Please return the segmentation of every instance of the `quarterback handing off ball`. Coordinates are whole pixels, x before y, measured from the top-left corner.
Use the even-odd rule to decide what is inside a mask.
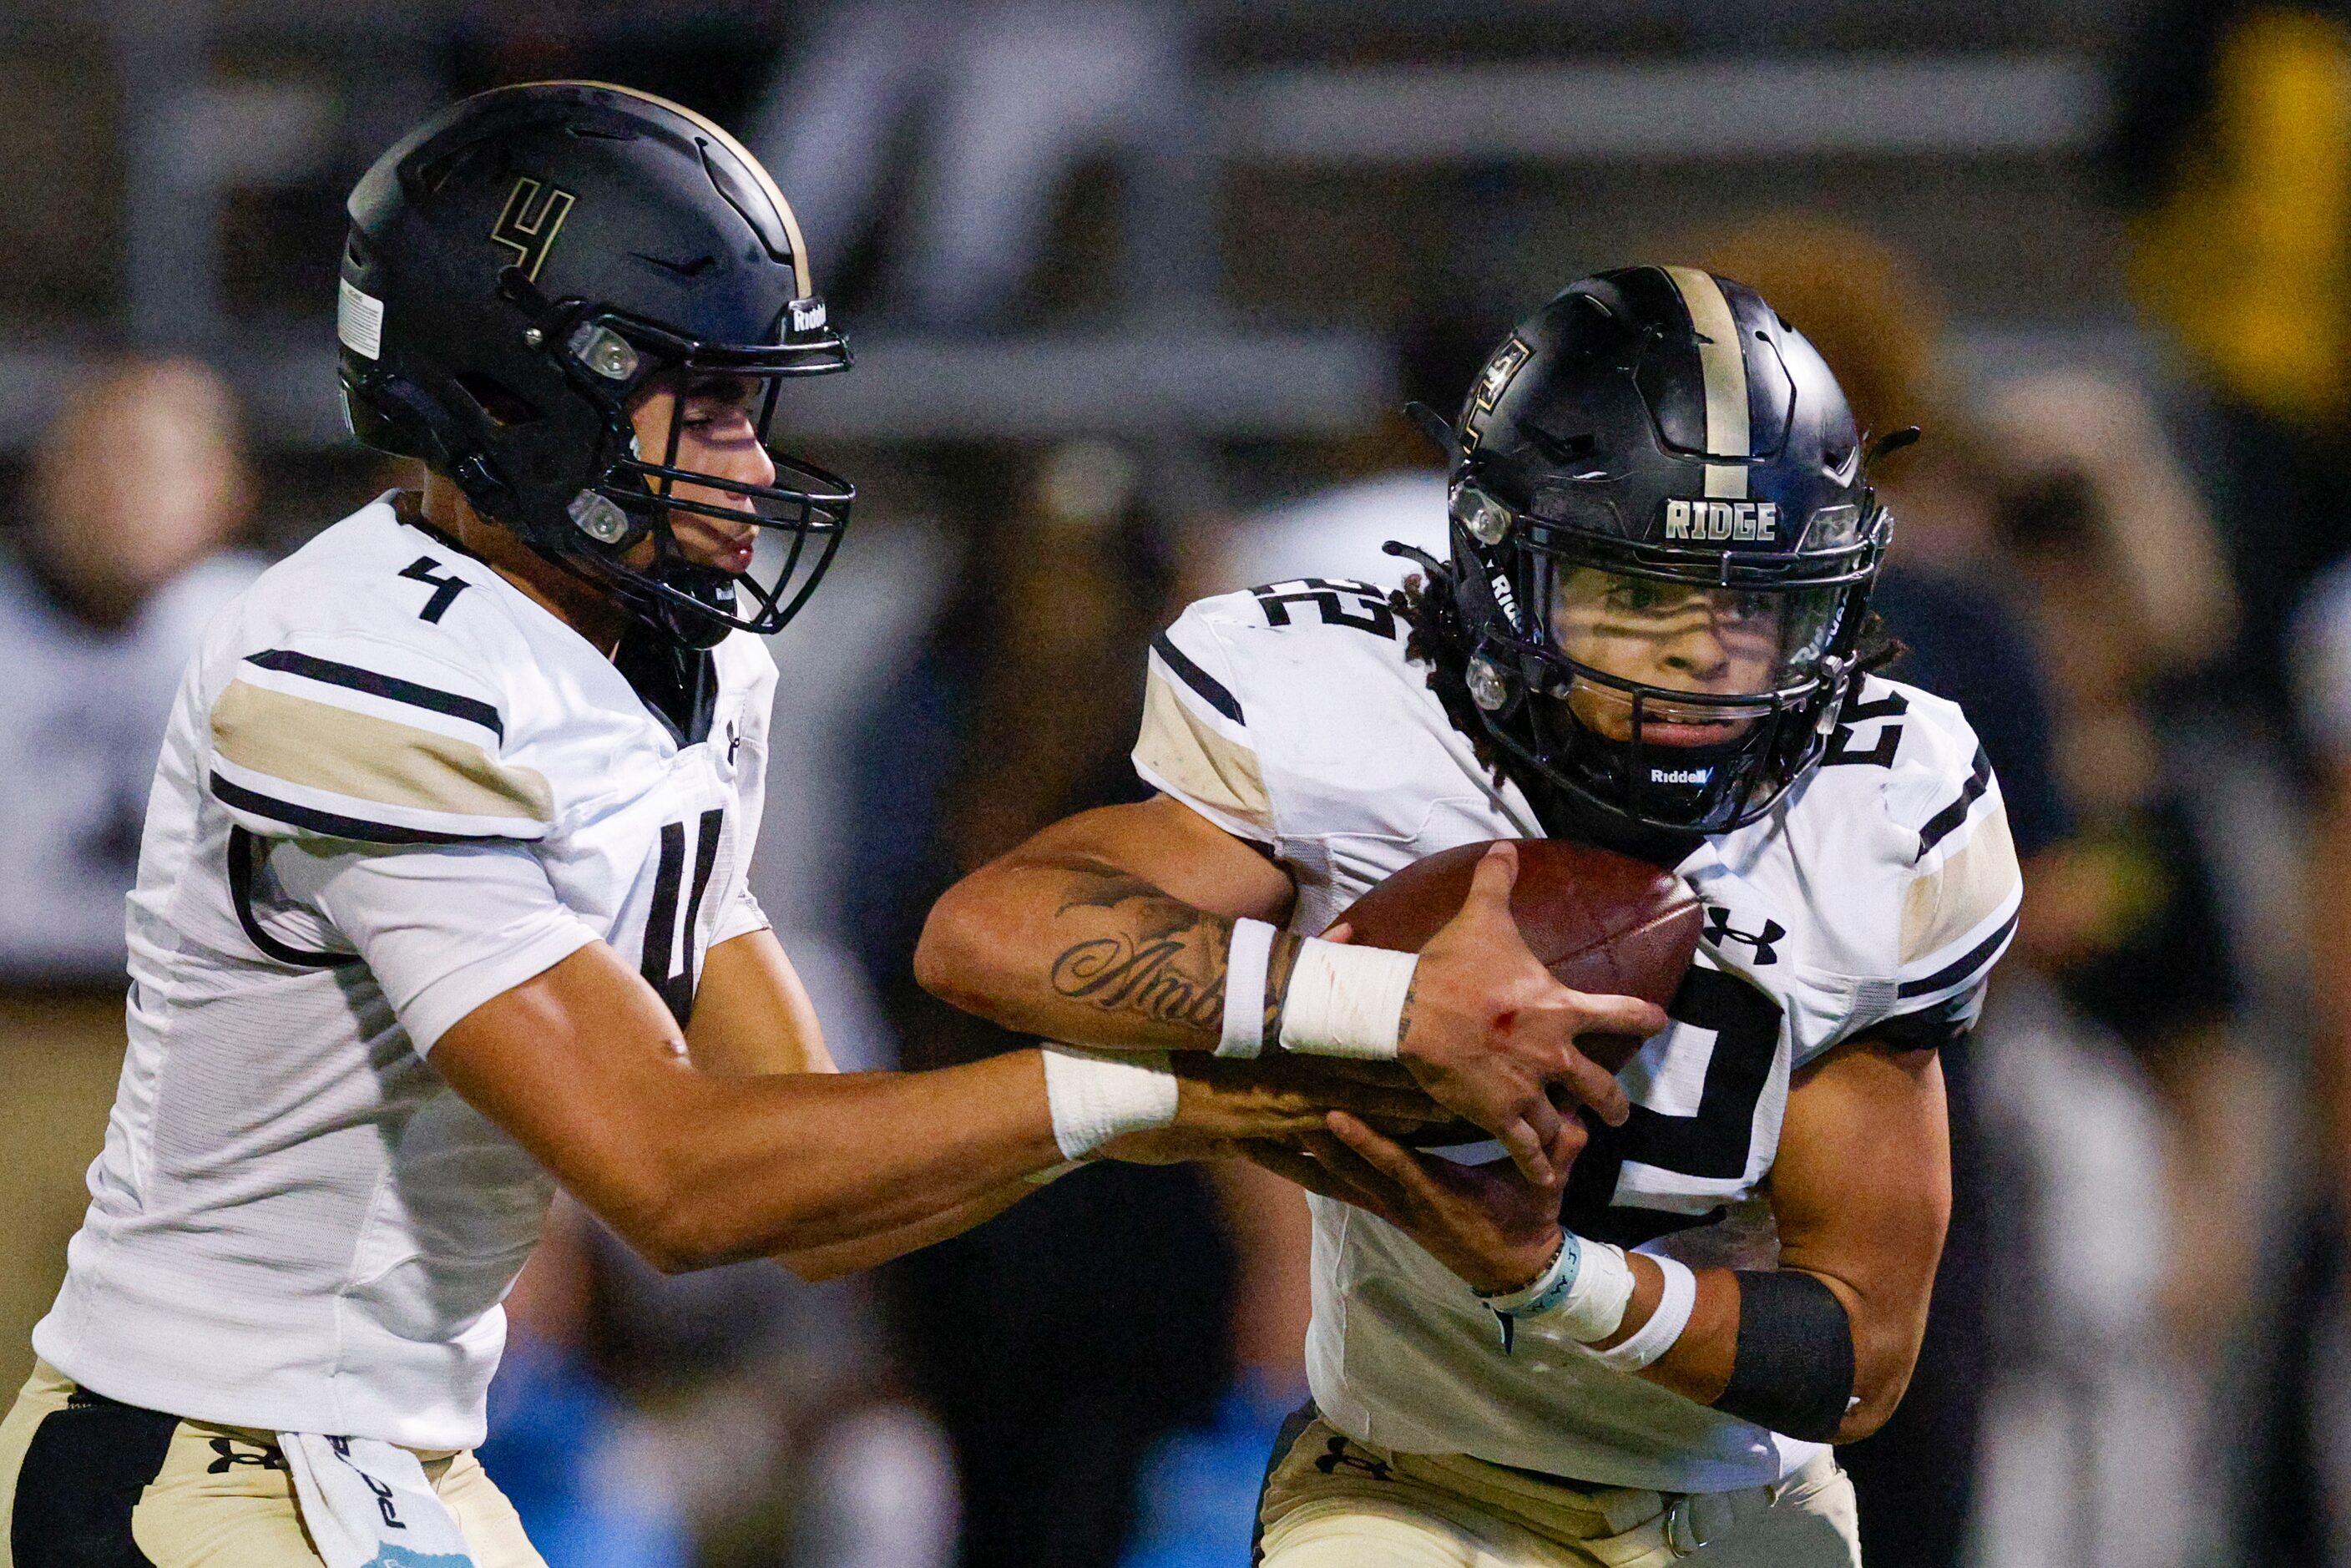
[[[1704,922],[1703,906],[1677,874],[1623,854],[1566,840],[1514,840],[1520,868],[1510,897],[1512,918],[1533,954],[1559,982],[1580,991],[1635,997],[1664,1007],[1670,1003],[1690,965]],[[1439,852],[1405,867],[1367,891],[1332,924],[1348,927],[1354,946],[1416,953],[1462,909],[1479,861],[1491,846],[1483,841]],[[1643,1043],[1633,1036],[1592,1034],[1579,1039],[1579,1050],[1613,1073],[1624,1068]],[[1426,1147],[1483,1141],[1488,1134],[1455,1120],[1434,1127],[1387,1129],[1410,1145]],[[1322,1068],[1346,1077],[1409,1085],[1412,1079],[1402,1065],[1332,1060]]]

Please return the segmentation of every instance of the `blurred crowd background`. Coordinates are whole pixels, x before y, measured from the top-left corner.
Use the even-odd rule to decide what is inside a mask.
[[[1401,580],[1384,538],[1443,548],[1443,479],[1400,404],[1457,407],[1489,342],[1571,277],[1632,260],[1693,261],[1754,285],[1825,351],[1867,427],[1928,432],[1882,476],[1899,524],[1881,596],[1913,679],[1965,703],[2000,770],[2030,888],[1983,1030],[1951,1059],[1960,1197],[1924,1364],[1896,1425],[1853,1450],[1872,1568],[2351,1563],[2351,6],[2182,0],[0,0],[0,1377],[54,1290],[120,1060],[120,916],[162,716],[195,628],[268,560],[407,476],[348,443],[333,400],[331,299],[348,184],[408,123],[464,91],[549,76],[602,78],[670,95],[739,131],[790,194],[860,368],[794,395],[789,442],[860,482],[858,517],[831,582],[774,647],[783,675],[758,892],[815,992],[836,1054],[851,1068],[952,1062],[1012,1043],[916,991],[907,956],[935,894],[1058,814],[1136,794],[1126,763],[1147,636],[1196,594],[1305,575]],[[663,1281],[568,1207],[518,1290],[485,1457],[558,1568],[1240,1568],[1265,1444],[1301,1392],[1306,1233],[1298,1195],[1253,1172],[1098,1166],[1053,1186],[982,1229],[871,1277],[812,1289],[764,1264]]]

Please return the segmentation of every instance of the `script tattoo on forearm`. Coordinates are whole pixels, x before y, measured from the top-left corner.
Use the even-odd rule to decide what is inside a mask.
[[[1175,1027],[1214,1033],[1221,1030],[1232,922],[1192,908],[1137,878],[1108,875],[1061,906],[1057,917],[1085,909],[1114,910],[1133,901],[1144,904],[1137,929],[1087,937],[1061,950],[1050,967],[1050,983],[1057,995],[1108,1011],[1128,1011]]]

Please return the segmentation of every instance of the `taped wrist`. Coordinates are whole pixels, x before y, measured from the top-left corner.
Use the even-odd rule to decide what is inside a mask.
[[[1168,1126],[1176,1121],[1179,1106],[1179,1086],[1164,1052],[1099,1053],[1050,1044],[1042,1052],[1049,1107],[1056,1143],[1066,1160],[1077,1160],[1102,1144],[1126,1133]]]
[[[1567,1231],[1559,1251],[1544,1272],[1519,1290],[1497,1294],[1477,1292],[1479,1299],[1496,1317],[1505,1354],[1513,1352],[1516,1328],[1520,1322],[1542,1322],[1555,1325],[1570,1338],[1583,1343],[1597,1342],[1617,1332],[1633,1295],[1634,1279],[1621,1248],[1589,1241]]]
[[[1855,1372],[1850,1321],[1844,1305],[1822,1281],[1802,1272],[1738,1270],[1740,1313],[1732,1373],[1714,1408],[1776,1432],[1805,1440],[1828,1442],[1842,1423],[1852,1396]]]
[[[1416,955],[1306,938],[1301,945],[1282,1002],[1279,1043],[1287,1051],[1370,1060],[1394,1060],[1398,1056],[1404,1009],[1418,961]]]

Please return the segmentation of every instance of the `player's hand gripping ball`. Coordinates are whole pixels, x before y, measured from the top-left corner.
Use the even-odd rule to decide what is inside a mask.
[[[1510,911],[1525,942],[1555,979],[1579,991],[1634,996],[1663,1007],[1670,1002],[1691,962],[1703,924],[1703,907],[1687,883],[1674,873],[1621,854],[1564,839],[1515,841],[1520,868],[1510,896]],[[1441,852],[1407,866],[1367,891],[1332,924],[1350,928],[1353,944],[1416,953],[1458,912],[1467,898],[1475,867],[1490,845],[1482,841]],[[1484,1140],[1486,1132],[1454,1120],[1436,1126],[1390,1126],[1383,1129],[1418,1147]],[[1593,1034],[1580,1038],[1579,1049],[1612,1073],[1628,1062],[1643,1042],[1633,1036]],[[1410,1084],[1410,1074],[1402,1065],[1322,1059],[1323,1071],[1350,1078],[1374,1077],[1380,1083]]]

